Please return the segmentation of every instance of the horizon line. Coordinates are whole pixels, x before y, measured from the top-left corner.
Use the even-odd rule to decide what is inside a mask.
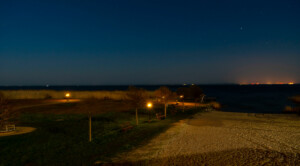
[[[0,85],[0,87],[18,87],[16,86],[23,87],[37,86],[44,87],[63,86],[182,86],[199,85],[250,85],[254,86],[265,85],[299,85],[300,83],[295,83],[291,84],[287,83],[279,84],[269,84],[265,83],[255,84],[248,83],[250,84],[231,83],[202,83],[198,84],[104,84],[94,85],[82,84],[78,85],[66,84],[56,84],[50,85],[52,84],[40,85],[4,85]]]

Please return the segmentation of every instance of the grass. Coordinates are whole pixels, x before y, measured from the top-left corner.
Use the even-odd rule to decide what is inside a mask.
[[[127,91],[64,91],[46,90],[1,90],[0,92],[3,93],[6,98],[11,99],[61,99],[65,98],[65,93],[70,92],[71,96],[71,98],[81,99],[86,98],[90,98],[92,97],[100,99],[107,99],[120,100],[124,99],[125,94],[126,96]],[[147,91],[147,92],[149,96],[153,96],[155,92],[149,91]]]
[[[94,112],[92,127],[93,141],[88,143],[88,119],[86,115],[79,112],[73,114],[69,113],[64,113],[63,109],[76,109],[79,104],[69,103],[55,105],[27,108],[23,111],[24,113],[19,117],[20,125],[34,127],[38,129],[34,132],[26,134],[6,137],[0,137],[0,165],[73,165],[91,165],[96,161],[110,161],[112,157],[124,152],[145,144],[152,138],[169,128],[174,122],[188,117],[201,110],[189,110],[184,113],[180,111],[176,113],[170,114],[166,120],[147,122],[148,118],[148,110],[140,110],[139,115],[140,125],[135,126],[135,115],[134,110],[120,111],[114,111],[112,106],[110,111]],[[135,127],[127,132],[121,132],[121,125],[128,121]],[[154,112],[164,111],[160,106],[153,109],[153,120],[154,118]],[[63,114],[59,113],[63,110]]]

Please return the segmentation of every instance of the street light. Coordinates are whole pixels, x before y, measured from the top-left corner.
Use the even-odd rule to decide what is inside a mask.
[[[65,97],[67,100],[67,102],[70,97],[71,96],[70,93],[66,93],[65,96]]]
[[[65,95],[67,98],[70,97],[70,93],[66,93]]]
[[[148,104],[147,102],[147,107],[150,108],[152,107],[152,103],[150,101]]]
[[[184,111],[184,95],[180,95],[180,98],[182,99],[183,109],[183,113]]]
[[[148,120],[150,123],[150,111],[152,107],[152,103],[150,101],[149,103],[148,101],[147,106],[149,110],[148,114],[149,116],[149,120]]]

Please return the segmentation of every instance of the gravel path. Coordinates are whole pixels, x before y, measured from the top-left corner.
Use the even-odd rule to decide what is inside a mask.
[[[32,127],[16,127],[16,130],[15,131],[5,132],[0,132],[0,137],[7,136],[17,135],[29,133],[35,131],[36,129]]]
[[[122,164],[137,165],[193,165],[198,164],[214,165],[218,164],[225,165],[274,165],[300,165],[300,118],[294,115],[272,115],[220,112],[214,111],[209,113],[200,113],[196,115],[191,119],[182,120],[162,134],[150,141],[150,143],[131,152],[123,154],[114,160],[114,165]]]

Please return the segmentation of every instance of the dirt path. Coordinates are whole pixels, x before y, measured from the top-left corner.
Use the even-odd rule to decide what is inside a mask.
[[[23,105],[19,106],[15,106],[14,109],[18,110],[28,108],[38,107],[42,106],[53,105],[64,103],[69,103],[80,102],[80,100],[78,99],[50,99],[52,100],[48,100],[41,102],[43,103],[35,104]]]
[[[270,164],[289,165],[300,165],[300,119],[294,115],[270,115],[220,112],[211,112],[207,113],[198,114],[192,119],[188,119],[181,121],[162,134],[152,140],[148,145],[139,148],[129,153],[123,154],[115,159],[115,163],[133,163],[145,165],[180,165],[194,165],[195,163],[213,165],[217,164],[228,165],[236,164],[237,165],[242,165],[250,162],[254,165]]]
[[[17,135],[29,133],[35,131],[33,130],[37,130],[35,128],[31,127],[16,127],[16,130],[15,131],[7,132],[0,132],[0,137],[7,136]]]

